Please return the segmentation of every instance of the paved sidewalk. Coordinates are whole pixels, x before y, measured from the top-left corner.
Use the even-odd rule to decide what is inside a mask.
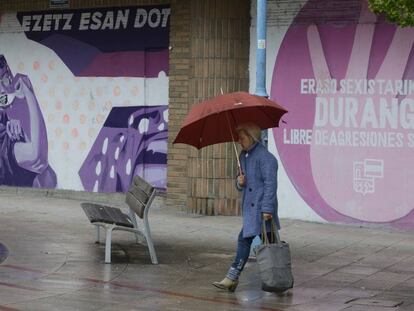
[[[112,264],[104,264],[104,245],[94,244],[94,227],[90,224],[79,205],[81,201],[51,198],[37,195],[19,195],[0,193],[0,245],[0,261],[7,257],[0,265],[0,310],[234,310],[253,310],[328,311],[414,310],[414,248],[413,233],[379,228],[371,229],[352,226],[331,225],[288,220],[282,220],[282,238],[289,241],[292,250],[295,287],[282,296],[261,291],[256,262],[248,263],[235,293],[220,292],[209,284],[223,277],[234,255],[236,239],[241,223],[240,217],[211,217],[195,216],[162,207],[155,207],[150,213],[150,222],[156,249],[160,264],[152,266],[146,246],[134,244],[134,236],[126,232],[113,232]]]

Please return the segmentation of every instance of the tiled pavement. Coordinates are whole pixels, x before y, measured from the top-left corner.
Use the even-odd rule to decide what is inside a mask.
[[[290,243],[292,252],[295,287],[281,296],[261,291],[256,263],[252,261],[248,263],[235,293],[220,292],[209,284],[223,277],[234,254],[237,234],[241,224],[240,217],[207,217],[190,215],[183,212],[162,207],[162,200],[150,213],[150,223],[160,265],[151,265],[147,250],[144,246],[135,244],[133,235],[125,232],[113,232],[113,264],[104,264],[104,245],[94,244],[94,230],[79,206],[80,201],[60,199],[37,195],[20,195],[0,193],[0,243],[8,249],[0,248],[0,258],[8,256],[0,265],[0,310],[199,310],[253,310],[328,311],[414,310],[414,247],[413,232],[392,230],[385,228],[370,228],[305,222],[282,219],[282,238]]]

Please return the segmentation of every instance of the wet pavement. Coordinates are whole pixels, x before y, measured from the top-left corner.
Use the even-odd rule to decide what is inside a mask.
[[[94,244],[95,231],[80,207],[80,201],[54,198],[33,194],[18,195],[0,192],[0,310],[235,310],[253,310],[328,311],[414,310],[414,249],[413,232],[392,230],[385,228],[370,228],[305,222],[282,219],[282,238],[290,243],[292,253],[295,282],[294,288],[281,295],[261,291],[256,262],[252,260],[248,263],[235,293],[222,292],[211,286],[212,282],[223,278],[234,255],[237,235],[241,224],[240,217],[209,217],[192,215],[162,206],[162,200],[157,200],[157,205],[150,212],[149,218],[154,242],[160,264],[152,266],[147,248],[136,243],[132,233],[117,231],[113,232],[112,264],[104,264],[104,244]]]

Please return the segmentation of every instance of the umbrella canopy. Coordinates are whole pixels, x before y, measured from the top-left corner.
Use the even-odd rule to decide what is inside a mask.
[[[199,149],[209,145],[226,142],[231,142],[238,138],[235,128],[242,123],[253,122],[263,129],[278,127],[280,119],[287,110],[275,102],[264,97],[253,95],[246,92],[235,92],[218,96],[194,105],[186,117],[180,130],[173,143],[183,143],[191,145]]]

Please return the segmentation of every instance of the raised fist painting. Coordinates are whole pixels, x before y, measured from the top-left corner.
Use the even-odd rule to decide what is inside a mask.
[[[48,151],[47,134],[43,117],[31,83],[27,76],[19,74],[13,75],[4,56],[0,54],[0,172],[0,185],[53,188],[56,187],[56,175],[52,168],[48,165]]]

